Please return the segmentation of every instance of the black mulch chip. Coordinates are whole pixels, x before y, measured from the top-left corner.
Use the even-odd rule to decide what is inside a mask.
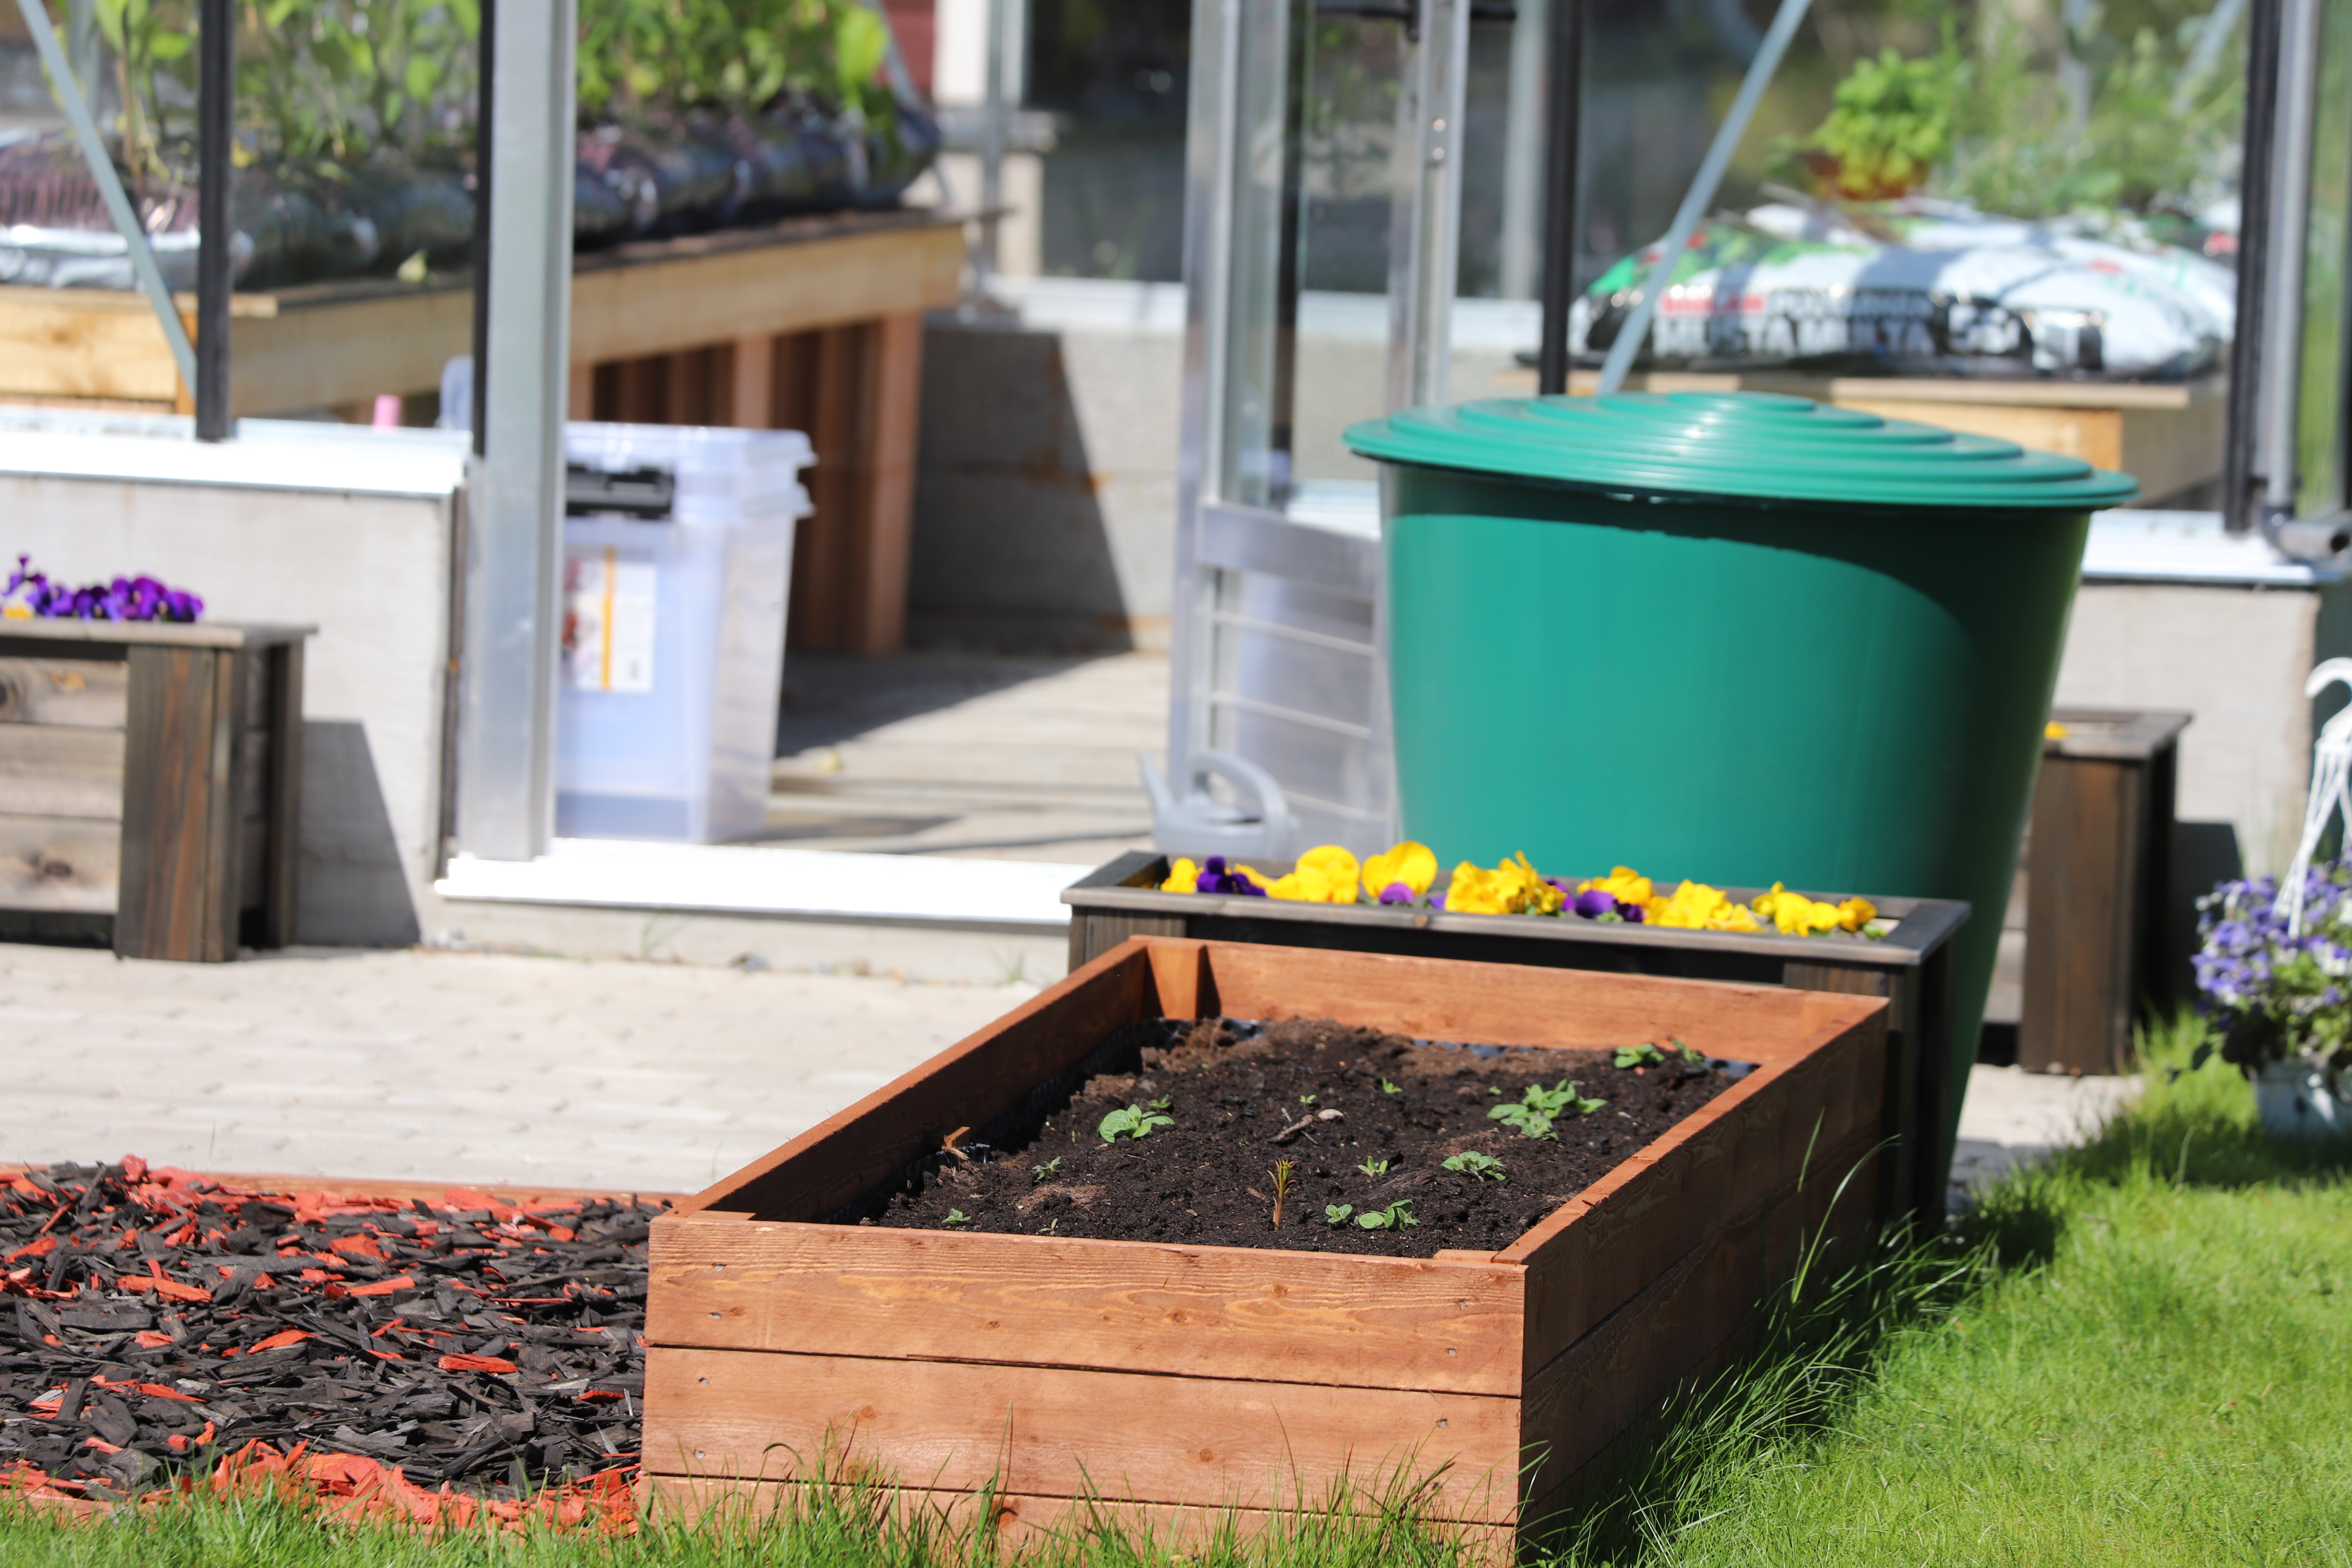
[[[99,1167],[59,1163],[0,1179],[0,1477],[30,1469],[68,1489],[95,1494],[139,1490],[161,1471],[257,1442],[362,1456],[399,1468],[414,1483],[511,1491],[633,1466],[639,1457],[648,1223],[665,1205],[626,1198],[511,1205],[461,1188],[435,1202],[318,1192],[263,1193],[132,1160]]]

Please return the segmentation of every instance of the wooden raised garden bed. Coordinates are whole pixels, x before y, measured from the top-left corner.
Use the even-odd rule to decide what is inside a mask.
[[[1050,1527],[1080,1499],[1108,1498],[1177,1530],[1320,1500],[1342,1479],[1377,1494],[1400,1468],[1429,1481],[1423,1509],[1486,1534],[1529,1533],[1565,1499],[1571,1478],[1686,1378],[1721,1356],[1812,1234],[1852,1237],[1870,1225],[1869,1165],[1884,1134],[1885,1001],[1803,991],[1161,938],[1124,942],[982,1032],[654,1222],[644,1455],[650,1504],[694,1511],[724,1501],[768,1507],[807,1480],[863,1467],[899,1481],[908,1502],[964,1510],[987,1488],[1001,1529]],[[1419,1039],[1579,1049],[1674,1039],[1755,1068],[1499,1251],[1377,1256],[847,1224],[950,1142],[988,1143],[1049,1098],[1103,1068],[1105,1037],[1146,1019],[1328,1017]]]
[[[303,642],[312,628],[226,624],[0,619],[0,936],[109,940],[123,957],[208,961],[234,960],[240,946],[281,947],[292,939],[301,770]]]
[[[1953,938],[1971,914],[1966,902],[1870,895],[1891,929],[1878,941],[1664,929],[1647,925],[1522,916],[1454,914],[1418,908],[1327,904],[1159,891],[1169,874],[1167,857],[1140,851],[1123,854],[1063,891],[1062,900],[1071,907],[1070,966],[1075,970],[1133,935],[1157,935],[1719,981],[1885,997],[1889,1004],[1885,1122],[1892,1137],[1876,1194],[1882,1217],[1891,1221],[1910,1214],[1930,1226],[1942,1224],[1951,1152],[1943,1132],[1945,1067],[1951,1058]],[[1744,904],[1763,889],[1729,888],[1727,894]]]

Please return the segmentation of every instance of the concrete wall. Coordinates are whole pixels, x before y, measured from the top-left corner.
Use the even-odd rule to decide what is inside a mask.
[[[362,945],[413,943],[437,859],[452,539],[463,446],[422,442],[325,466],[344,468],[354,484],[405,471],[421,493],[392,494],[236,482],[226,476],[239,459],[190,461],[218,475],[198,482],[38,472],[20,437],[0,436],[0,542],[58,578],[84,581],[142,571],[201,595],[212,618],[316,625],[306,652],[305,741],[297,938],[304,942]],[[300,466],[257,444],[241,456],[250,475]],[[186,444],[117,439],[128,448]]]
[[[2196,714],[2180,742],[2178,816],[2215,842],[2226,831],[2230,851],[2255,874],[2279,871],[2291,860],[2300,831],[2316,721],[2343,703],[2340,689],[2315,704],[2303,696],[2303,679],[2320,659],[2352,654],[2352,584],[2307,589],[2095,581],[2078,594],[2058,681],[2060,705],[2181,709]]]

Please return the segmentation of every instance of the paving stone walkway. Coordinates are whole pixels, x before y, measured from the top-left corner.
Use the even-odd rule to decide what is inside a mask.
[[[298,951],[220,966],[127,962],[96,951],[0,944],[0,1162],[112,1159],[127,1153],[197,1169],[656,1191],[695,1191],[788,1139],[1020,1003],[1035,987],[907,984],[889,979],[436,952]]]

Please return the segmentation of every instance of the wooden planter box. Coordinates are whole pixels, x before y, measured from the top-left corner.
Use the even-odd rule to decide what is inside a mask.
[[[1850,1237],[1869,1225],[1867,1165],[1883,1136],[1885,1002],[1813,992],[1143,937],[1122,944],[980,1033],[654,1222],[644,1452],[649,1506],[696,1510],[724,1501],[768,1507],[810,1479],[867,1466],[904,1484],[908,1502],[959,1512],[988,1487],[1000,1529],[1048,1527],[1088,1495],[1115,1500],[1172,1529],[1318,1502],[1343,1478],[1376,1494],[1399,1467],[1430,1480],[1429,1513],[1505,1537],[1538,1530],[1578,1471],[1685,1379],[1719,1357],[1822,1226]],[[1431,1260],[825,1224],[966,1126],[975,1138],[1119,1027],[1146,1017],[1331,1016],[1423,1037],[1575,1048],[1672,1036],[1759,1068],[1499,1253],[1443,1252]],[[1846,1173],[1862,1172],[1832,1213]]]
[[[1970,912],[1965,902],[1873,896],[1873,901],[1894,928],[1883,941],[1872,942],[1670,930],[1633,924],[1485,915],[1160,892],[1169,872],[1166,856],[1129,851],[1063,891],[1071,910],[1070,964],[1073,971],[1132,935],[1160,935],[1718,981],[1885,997],[1889,1002],[1885,1123],[1895,1140],[1882,1163],[1877,1201],[1884,1220],[1913,1215],[1927,1226],[1942,1225],[1952,1152],[1944,1134],[1946,1066],[1952,1055],[1953,938]],[[1763,889],[1732,888],[1729,895],[1744,903]]]
[[[292,940],[300,780],[303,627],[0,619],[0,936],[107,940],[124,957],[210,961],[233,960],[240,945],[278,947]]]

